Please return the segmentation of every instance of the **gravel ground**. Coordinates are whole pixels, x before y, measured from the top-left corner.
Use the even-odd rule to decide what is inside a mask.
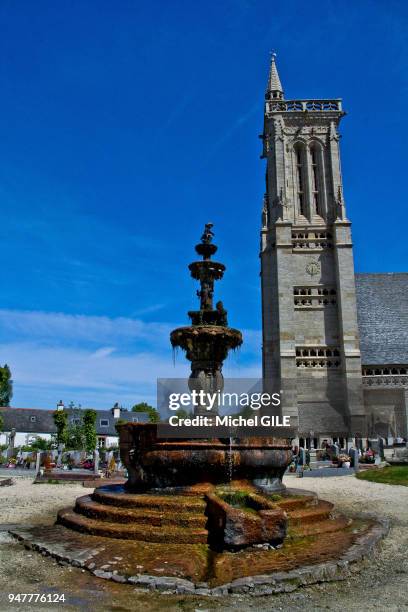
[[[345,581],[300,589],[294,593],[260,598],[237,596],[222,599],[163,595],[141,592],[130,585],[123,585],[97,579],[83,570],[60,566],[51,559],[25,550],[6,533],[6,525],[53,524],[58,509],[72,504],[77,496],[85,494],[87,490],[78,485],[33,485],[31,479],[26,477],[15,478],[15,484],[10,487],[0,487],[0,612],[11,610],[106,610],[124,611],[141,610],[145,612],[167,610],[247,610],[251,608],[258,610],[310,611],[331,610],[345,612],[371,607],[380,610],[394,611],[408,609],[408,487],[384,485],[357,480],[354,476],[298,479],[289,475],[285,481],[287,486],[315,491],[321,498],[334,502],[338,510],[351,515],[386,517],[391,521],[391,532],[384,541],[376,558],[367,562],[362,572]],[[8,604],[7,593],[66,593],[66,604]]]

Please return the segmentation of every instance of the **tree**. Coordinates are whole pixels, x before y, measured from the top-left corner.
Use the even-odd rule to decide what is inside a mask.
[[[81,423],[72,423],[67,426],[66,444],[65,446],[67,450],[83,450],[85,445],[84,440],[84,434],[83,427]]]
[[[83,417],[83,431],[85,444],[85,448],[87,452],[91,452],[95,450],[97,443],[96,424],[97,414],[95,410],[91,409],[85,409]]]
[[[68,436],[68,414],[63,410],[58,410],[54,412],[53,417],[54,423],[57,429],[57,433],[56,436],[58,444],[66,444]]]
[[[153,407],[145,402],[142,402],[137,404],[132,407],[132,412],[142,412],[147,413],[149,417],[149,421],[153,423],[156,423],[160,421],[160,415],[156,408]]]
[[[39,437],[38,436],[30,445],[32,450],[40,451],[44,451],[51,450],[52,446],[52,440],[47,440],[43,438]]]
[[[174,413],[179,419],[183,419],[188,418],[192,416],[193,415],[182,408],[178,408]]]
[[[13,382],[11,378],[11,372],[9,367],[6,363],[3,367],[0,367],[0,406],[9,406],[13,393]]]

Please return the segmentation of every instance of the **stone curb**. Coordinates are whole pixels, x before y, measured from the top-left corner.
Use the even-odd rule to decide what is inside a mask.
[[[256,596],[269,595],[286,592],[291,592],[302,586],[325,582],[344,580],[361,569],[357,563],[372,556],[381,539],[387,535],[390,527],[389,521],[385,519],[377,519],[376,523],[365,533],[338,559],[314,565],[305,566],[286,572],[277,572],[266,575],[260,575],[240,578],[232,582],[212,588],[208,587],[207,583],[194,583],[186,579],[168,576],[155,576],[144,574],[140,574],[132,576],[124,576],[117,573],[96,568],[94,563],[87,563],[99,551],[96,549],[68,550],[61,544],[35,541],[32,533],[26,529],[10,529],[9,533],[18,540],[23,543],[25,547],[39,552],[43,555],[52,557],[61,563],[86,569],[99,578],[112,580],[119,583],[128,583],[143,589],[159,591],[168,594],[186,594],[206,596],[224,596],[234,594],[248,594]]]

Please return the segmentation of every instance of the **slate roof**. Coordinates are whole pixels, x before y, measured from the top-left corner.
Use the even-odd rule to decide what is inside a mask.
[[[98,435],[117,436],[117,432],[115,428],[115,424],[118,420],[113,418],[112,410],[97,410],[96,430]],[[148,413],[137,413],[125,410],[121,410],[120,418],[127,421],[144,423],[149,421]],[[68,423],[74,418],[77,418],[84,411],[82,410],[66,408],[65,410],[68,414]],[[108,421],[108,425],[102,425],[100,421],[104,422]]]
[[[55,411],[31,408],[22,408],[0,407],[0,414],[3,418],[4,423],[2,429],[5,431],[9,431],[14,428],[17,432],[38,433],[56,433],[56,429],[52,416]]]
[[[355,275],[356,283],[357,311],[363,365],[408,365],[408,273],[391,273],[379,274],[363,273]]]
[[[7,432],[14,428],[18,432],[42,434],[49,434],[56,433],[56,428],[53,419],[54,410],[47,410],[36,408],[26,408],[0,407],[0,415],[2,415],[4,423],[2,429]],[[118,435],[115,428],[116,419],[114,418],[111,410],[96,410],[97,414],[96,427],[97,435],[116,436]],[[124,420],[136,422],[148,422],[149,418],[147,413],[136,413],[129,411],[121,410],[120,418]],[[72,423],[72,419],[78,418],[84,410],[65,408],[65,410],[68,414],[68,423]],[[100,422],[105,423],[107,420],[107,425]]]

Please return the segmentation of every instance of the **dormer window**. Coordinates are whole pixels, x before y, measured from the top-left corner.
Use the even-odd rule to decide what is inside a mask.
[[[108,427],[109,425],[109,420],[107,419],[100,419],[100,426],[103,427]]]
[[[31,417],[30,415],[30,420],[31,422],[35,422],[37,421],[37,417],[33,415]]]

